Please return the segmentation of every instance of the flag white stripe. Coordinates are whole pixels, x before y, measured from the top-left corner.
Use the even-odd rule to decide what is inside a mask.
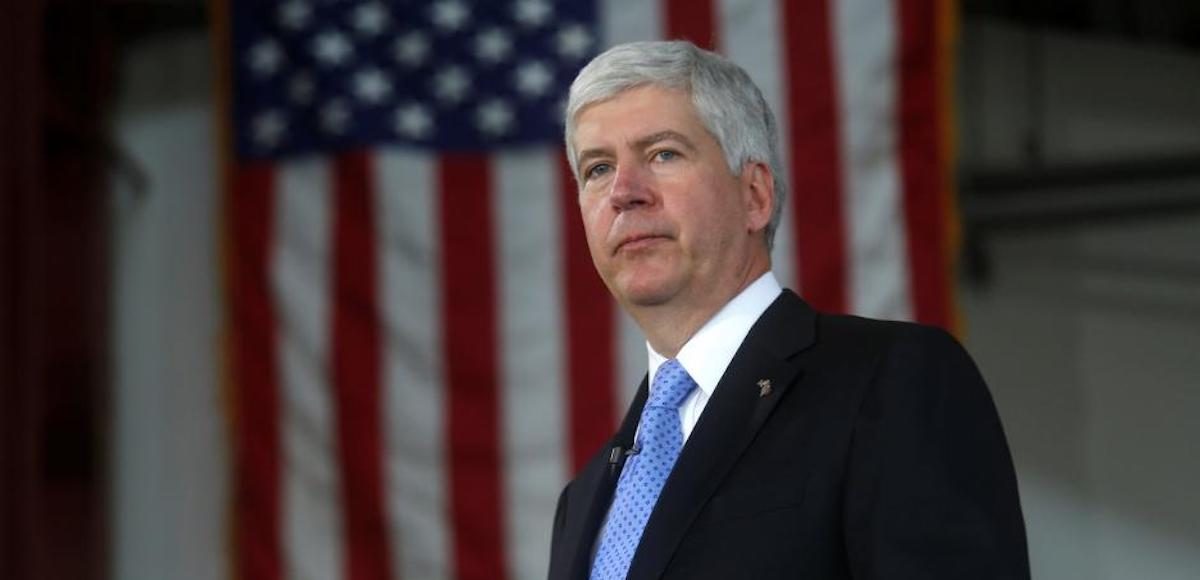
[[[284,573],[287,578],[340,578],[343,554],[340,471],[335,450],[335,433],[331,390],[328,379],[331,252],[330,170],[324,158],[281,165],[278,170],[275,229],[272,259],[272,288],[278,309],[282,459],[283,545]]]
[[[388,149],[375,155],[376,222],[380,261],[379,296],[382,321],[384,427],[385,499],[392,528],[391,541],[396,574],[403,579],[443,579],[452,577],[446,465],[445,426],[440,277],[436,159],[432,154]]]
[[[746,69],[763,94],[764,98],[775,114],[780,136],[779,150],[781,163],[785,163],[781,178],[785,184],[790,182],[785,160],[790,159],[790,144],[785,136],[788,119],[785,78],[786,56],[783,51],[782,26],[782,8],[776,0],[719,0],[717,19],[722,53]],[[795,266],[794,221],[790,212],[784,211],[781,222],[777,230],[772,258],[772,269],[783,286],[795,288],[797,279]]]
[[[493,157],[493,204],[496,223],[499,296],[502,423],[508,578],[543,578],[547,573],[549,542],[557,496],[567,479],[568,433],[565,423],[564,319],[562,258],[560,238],[561,208],[557,148],[537,148],[505,153]]]
[[[627,42],[661,39],[665,29],[663,23],[663,8],[659,1],[633,0],[603,0],[597,4],[603,48]]]
[[[907,248],[897,146],[897,127],[898,73],[896,69],[896,16],[894,3],[869,0],[836,0],[832,16],[834,50],[840,110],[845,215],[848,220],[849,304],[851,311],[864,316],[897,319],[910,319],[912,310],[909,297]]]
[[[615,420],[620,421],[637,391],[642,379],[647,374],[648,362],[647,346],[644,335],[631,316],[617,305],[614,310],[617,346],[618,370],[616,392]]]
[[[794,192],[789,191],[789,195],[784,199],[781,218],[776,230],[771,258],[772,268],[778,280],[783,287],[799,290],[799,274],[797,266],[797,257],[798,251],[796,241],[794,215],[789,204],[793,203]],[[783,183],[791,183],[790,177]]]

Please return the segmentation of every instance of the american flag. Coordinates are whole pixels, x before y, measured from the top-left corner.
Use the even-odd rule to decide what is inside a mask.
[[[226,249],[235,476],[234,577],[258,580],[292,578],[521,579],[545,577],[552,515],[560,487],[607,438],[645,371],[646,353],[640,332],[612,301],[591,267],[561,141],[563,97],[577,69],[606,46],[631,40],[685,38],[722,52],[749,70],[779,117],[792,194],[775,244],[774,269],[779,278],[821,309],[954,326],[949,261],[954,234],[949,188],[947,62],[951,18],[949,0],[692,0],[494,1],[226,0],[221,6],[229,126]]]

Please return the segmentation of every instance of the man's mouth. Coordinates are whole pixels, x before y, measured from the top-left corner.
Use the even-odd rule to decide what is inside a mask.
[[[653,234],[640,234],[626,238],[619,243],[614,250],[614,254],[623,251],[635,251],[645,249],[655,244],[668,239],[666,236]]]

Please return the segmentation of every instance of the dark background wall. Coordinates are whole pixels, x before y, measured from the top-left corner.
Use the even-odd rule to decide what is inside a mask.
[[[0,67],[5,77],[0,86],[0,133],[3,137],[0,183],[0,380],[2,388],[0,443],[2,534],[0,542],[0,576],[7,578],[107,578],[107,460],[109,232],[105,176],[111,155],[107,109],[112,85],[113,37],[104,22],[104,6],[97,2],[30,2],[9,3],[0,22]]]

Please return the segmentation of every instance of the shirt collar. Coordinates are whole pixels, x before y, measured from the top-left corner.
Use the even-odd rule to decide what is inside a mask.
[[[767,271],[731,300],[699,329],[681,348],[676,358],[706,396],[711,396],[717,384],[752,326],[783,290],[773,272]],[[667,359],[652,348],[647,341],[649,376],[652,384],[657,370]]]

